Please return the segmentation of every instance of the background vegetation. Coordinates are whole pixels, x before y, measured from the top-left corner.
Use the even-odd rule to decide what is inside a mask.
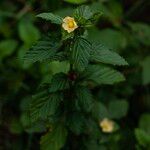
[[[35,15],[41,12],[53,12],[63,17],[69,15],[80,4],[85,3],[95,10],[99,10],[103,12],[103,14],[96,27],[90,28],[88,38],[94,42],[100,41],[110,48],[117,52],[126,59],[129,64],[127,67],[117,68],[126,76],[126,81],[112,86],[102,86],[96,90],[96,95],[100,102],[110,108],[112,114],[119,125],[120,129],[108,138],[104,138],[101,142],[103,146],[101,150],[132,150],[136,149],[141,150],[149,150],[150,144],[150,94],[149,90],[150,76],[150,57],[149,53],[150,41],[149,10],[150,2],[147,0],[129,0],[125,1],[111,0],[51,0],[43,0],[39,1],[35,0],[1,0],[0,3],[0,150],[30,150],[39,149],[39,137],[46,131],[43,124],[33,125],[30,122],[28,111],[28,107],[31,95],[34,94],[40,83],[41,83],[49,79],[49,76],[59,72],[65,72],[68,68],[66,62],[60,62],[28,64],[23,64],[23,56],[35,41],[48,31],[57,33],[57,27],[50,23],[36,19]],[[97,150],[94,143],[87,143],[88,150]],[[116,103],[111,108],[110,102]]]

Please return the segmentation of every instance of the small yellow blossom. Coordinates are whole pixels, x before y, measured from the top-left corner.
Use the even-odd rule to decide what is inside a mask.
[[[110,133],[113,132],[114,128],[114,122],[106,118],[105,118],[99,123],[101,124],[99,124],[102,129],[102,131],[106,133]]]
[[[63,30],[65,30],[69,33],[73,32],[74,30],[78,28],[78,26],[74,19],[74,18],[68,16],[64,18],[63,21],[62,27],[65,29]]]

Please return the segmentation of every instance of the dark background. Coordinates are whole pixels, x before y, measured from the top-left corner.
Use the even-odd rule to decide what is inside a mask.
[[[48,64],[44,63],[28,64],[23,64],[23,57],[25,53],[37,39],[48,32],[55,31],[57,32],[57,27],[54,25],[40,20],[35,17],[38,13],[45,12],[52,12],[64,16],[70,15],[74,8],[78,6],[75,0],[72,0],[72,3],[61,0],[0,0],[0,150],[22,150],[39,149],[39,139],[43,131],[43,127],[36,126],[32,127],[29,123],[29,120],[26,115],[30,98],[30,97],[36,90],[40,83],[54,73],[66,70],[67,67],[65,63],[54,62]],[[141,128],[139,124],[141,117],[146,113],[148,120],[141,119],[150,128],[150,94],[149,90],[150,76],[150,57],[149,53],[150,41],[150,16],[149,12],[150,4],[150,0],[98,0],[87,0],[85,3],[91,6],[91,8],[103,11],[103,15],[100,19],[95,28],[90,29],[89,38],[95,41],[99,40],[112,49],[120,54],[128,61],[129,65],[128,67],[119,67],[126,77],[126,81],[111,87],[105,86],[97,90],[97,96],[105,102],[115,98],[120,99],[125,99],[129,104],[129,110],[127,116],[119,121],[122,127],[120,132],[124,135],[118,143],[118,146],[121,142],[121,146],[119,149],[124,150],[124,147],[129,150],[135,149],[135,147],[140,147],[146,150],[148,148],[141,145],[135,134],[135,128]],[[150,142],[150,131],[147,136]]]

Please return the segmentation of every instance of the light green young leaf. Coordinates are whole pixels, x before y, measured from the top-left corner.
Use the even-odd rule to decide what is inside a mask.
[[[9,40],[5,40],[0,42],[0,60],[1,60],[6,57],[11,55],[15,50],[16,49],[18,44],[17,41],[11,39]]]
[[[128,107],[128,102],[124,100],[113,100],[115,101],[110,101],[110,102],[108,106],[108,107],[110,118],[115,119],[119,119],[125,116],[126,116],[126,115],[128,111],[128,109],[129,105]]]
[[[67,130],[61,125],[59,125],[53,129],[51,130],[53,131],[49,131],[46,135],[42,136],[41,141],[41,150],[60,150],[64,145],[66,141],[67,135]]]
[[[149,134],[150,137],[150,114],[146,113],[148,114],[143,114],[140,118],[139,124],[139,128],[146,132],[148,134]]]
[[[90,58],[91,46],[91,45],[86,39],[79,37],[75,40],[72,50],[72,59],[73,67],[78,70],[81,71],[87,66]]]
[[[111,51],[106,47],[99,43],[96,43],[92,45],[91,60],[95,62],[99,62],[108,64],[117,65],[128,65],[128,64],[125,60],[125,59],[120,56],[120,55],[115,52]]]
[[[64,90],[68,88],[69,88],[69,81],[67,75],[63,73],[57,73],[59,74],[55,74],[52,79],[49,90],[49,92],[54,92]]]
[[[36,16],[39,17],[43,19],[48,20],[55,24],[62,24],[63,20],[61,17],[52,13],[42,13]]]
[[[63,0],[66,2],[73,4],[81,4],[87,2],[87,0]]]
[[[51,61],[55,59],[57,56],[57,52],[61,45],[61,43],[47,37],[48,38],[46,38],[43,40],[38,41],[35,45],[33,45],[29,51],[27,51],[26,55],[24,57],[25,63],[29,63],[27,62],[33,63],[37,61],[44,61],[48,59]]]
[[[38,120],[41,119],[47,119],[47,117],[55,114],[58,108],[60,103],[62,100],[62,95],[57,93],[58,94],[49,94],[45,92],[42,92],[34,96],[33,97],[30,108],[31,116],[31,118],[33,122]]]
[[[124,76],[119,72],[107,66],[98,64],[99,65],[89,65],[82,74],[81,77],[82,78],[86,80],[92,81],[96,83],[97,84],[112,84],[120,82],[125,80]]]
[[[40,38],[40,33],[38,29],[31,23],[33,22],[29,22],[21,21],[20,20],[18,28],[19,32],[19,35],[22,41],[26,44],[30,46]]]
[[[135,135],[137,140],[140,145],[145,147],[146,148],[150,147],[150,135],[149,135],[144,131],[140,129],[135,129]]]

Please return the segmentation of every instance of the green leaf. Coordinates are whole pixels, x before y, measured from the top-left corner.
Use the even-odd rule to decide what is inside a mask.
[[[11,39],[9,40],[5,40],[0,42],[0,60],[4,59],[5,57],[9,56],[14,52],[17,47],[18,44],[17,41]]]
[[[96,83],[97,84],[112,84],[120,82],[125,80],[124,76],[119,72],[107,66],[103,65],[99,65],[101,64],[97,65],[90,65],[86,68],[84,72],[82,72],[81,78],[83,78],[85,80],[92,81]]]
[[[125,58],[123,58],[115,52],[111,51],[106,47],[99,43],[95,43],[94,45],[93,43],[91,55],[91,60],[95,62],[99,62],[108,64],[117,65],[128,65],[128,63],[123,59]]]
[[[23,128],[20,121],[15,118],[13,118],[10,122],[8,126],[9,126],[9,128],[10,132],[17,135],[17,134],[21,134],[23,132]]]
[[[143,114],[140,118],[139,124],[139,128],[146,132],[148,134],[149,134],[150,137],[150,114]]]
[[[58,108],[60,103],[62,100],[62,95],[58,93],[54,94],[49,94],[45,91],[43,92],[42,92],[36,95],[34,95],[31,103],[30,110],[31,114],[31,118],[33,122],[38,120],[40,119],[44,120],[42,119],[47,119],[47,117],[48,117],[55,114]]]
[[[87,2],[87,0],[63,0],[66,2],[73,4],[81,4]]]
[[[27,51],[26,55],[24,57],[25,63],[33,63],[37,61],[44,61],[48,59],[51,61],[55,59],[57,56],[58,55],[57,52],[61,45],[61,43],[57,41],[55,41],[55,40],[48,37],[43,40],[38,41],[35,45],[33,45],[29,51]]]
[[[52,13],[42,13],[36,16],[39,17],[43,19],[48,20],[55,24],[62,24],[63,20],[61,17]]]
[[[46,131],[46,128],[44,123],[40,121],[34,122],[34,124],[31,120],[30,115],[28,112],[23,112],[20,119],[23,127],[26,132],[31,133],[42,133]]]
[[[149,70],[150,66],[150,56],[146,56],[148,57],[145,57],[144,61],[143,59],[141,66],[142,64],[142,70],[143,68],[142,74],[142,78],[144,86],[145,85],[150,83],[150,68]]]
[[[32,22],[20,21],[18,26],[19,34],[20,37],[22,41],[26,44],[30,46],[40,38],[40,33],[38,29],[34,26]]]
[[[89,7],[90,6],[86,6],[84,5],[79,7],[75,10],[74,14],[75,18],[78,18],[76,19],[80,22],[82,19],[86,19],[86,20],[90,19],[93,15],[93,13]]]
[[[130,28],[131,26],[132,31],[135,36],[136,39],[143,44],[147,46],[150,46],[150,26],[148,24],[140,23],[129,23]]]
[[[73,112],[75,113],[70,114],[68,122],[68,126],[72,132],[76,134],[77,135],[81,134],[82,133],[83,133],[85,126],[85,119],[83,115],[84,114],[82,114],[78,112]]]
[[[119,119],[125,116],[126,116],[126,115],[128,111],[128,106],[129,108],[128,103],[128,102],[124,100],[113,100],[115,101],[110,101],[109,106],[108,104],[109,115],[110,113],[110,118],[115,119]]]
[[[92,139],[91,139],[87,141],[86,139],[85,143],[85,147],[87,147],[84,149],[89,150],[108,150],[107,147],[106,147],[98,142],[96,141],[98,140]]]
[[[87,66],[90,58],[91,45],[86,39],[79,37],[75,40],[72,50],[72,55],[71,53],[72,57],[71,57],[72,59],[73,67],[78,70],[81,71]]]
[[[140,129],[135,129],[135,134],[136,138],[140,145],[145,147],[146,148],[150,147],[150,135],[149,135],[144,131]]]
[[[64,145],[66,141],[67,135],[67,131],[63,126],[59,125],[53,129],[51,130],[53,131],[49,131],[46,135],[42,136],[41,141],[41,150],[60,150]]]
[[[94,105],[92,111],[92,115],[95,119],[100,120],[102,120],[104,118],[108,118],[109,116],[108,110],[107,109],[103,103],[96,101],[95,100]]]
[[[110,49],[112,49],[118,51],[121,49],[125,48],[127,44],[127,40],[124,34],[120,31],[119,31],[112,29],[107,28],[107,29],[100,30],[94,27],[95,28],[92,28],[88,29],[88,39],[92,42],[101,42],[102,44],[106,46]]]
[[[76,96],[77,100],[76,98],[76,104],[78,108],[82,109],[87,112],[88,112],[92,109],[93,103],[93,97],[91,91],[87,88],[83,86],[77,86],[76,89],[75,93],[76,91]]]
[[[59,74],[55,74],[52,79],[49,90],[49,92],[54,92],[68,89],[69,87],[69,80],[66,74],[62,73],[57,73]]]

